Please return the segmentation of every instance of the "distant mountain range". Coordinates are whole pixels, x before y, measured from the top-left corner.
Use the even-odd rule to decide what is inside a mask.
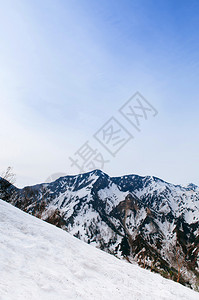
[[[81,175],[62,177],[51,183],[46,183],[19,189],[2,179],[0,181],[0,198],[33,215],[57,226],[67,231],[76,237],[119,258],[125,257],[130,263],[136,263],[145,268],[198,290],[199,274],[199,188],[192,184],[185,187],[168,183],[158,178],[150,176],[143,177],[136,175],[130,175],[119,177],[110,177],[98,169]]]

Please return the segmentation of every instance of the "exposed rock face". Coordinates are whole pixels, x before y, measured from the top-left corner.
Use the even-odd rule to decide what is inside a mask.
[[[186,187],[173,185],[155,177],[143,177],[135,175],[113,178],[98,170],[75,176],[65,176],[52,183],[17,189],[13,186],[7,185],[1,180],[1,190],[0,197],[27,212],[66,230],[78,238],[120,258],[124,257],[130,262],[134,261],[143,267],[159,273],[164,276],[196,288],[199,274],[199,188],[193,184]]]

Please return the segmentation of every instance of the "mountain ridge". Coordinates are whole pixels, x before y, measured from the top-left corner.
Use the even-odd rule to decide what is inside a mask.
[[[198,283],[199,261],[198,257],[199,199],[198,188],[186,187],[174,185],[156,177],[150,176],[143,177],[135,174],[118,177],[110,177],[99,169],[83,174],[62,177],[51,183],[46,183],[20,189],[12,187],[10,195],[2,198],[25,211],[65,230],[82,240],[120,258],[124,257],[130,262],[136,262],[143,267],[186,285],[197,288]]]

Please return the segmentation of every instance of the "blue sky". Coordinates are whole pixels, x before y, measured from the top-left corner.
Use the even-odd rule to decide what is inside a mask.
[[[199,42],[198,27],[199,1],[193,1],[69,1],[21,1],[0,1],[0,93],[1,113],[0,124],[2,131],[0,135],[1,141],[0,166],[2,170],[11,165],[17,175],[17,185],[22,186],[42,182],[53,173],[62,172],[69,174],[79,173],[77,169],[71,167],[68,157],[72,155],[88,140],[110,160],[104,171],[114,176],[134,173],[142,175],[153,175],[175,183],[185,183],[192,182],[199,184],[198,168],[199,164],[199,144],[197,136],[199,128],[198,113]],[[111,116],[118,116],[118,110],[137,90],[159,111],[157,117],[146,121],[140,133],[133,132],[135,138],[124,147],[115,158],[110,157],[91,137]],[[130,130],[129,124],[123,123]]]

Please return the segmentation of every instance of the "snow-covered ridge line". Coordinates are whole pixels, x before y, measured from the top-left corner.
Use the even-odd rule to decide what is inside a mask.
[[[190,186],[186,188],[177,185],[173,185],[155,177],[149,176],[143,177],[136,175],[130,175],[119,177],[110,177],[98,169],[84,174],[62,177],[51,183],[47,183],[29,187],[19,190],[14,187],[5,191],[2,198],[15,206],[35,216],[64,229],[76,237],[119,258],[128,257],[129,261],[136,262],[143,267],[158,272],[167,278],[171,278],[193,288],[197,288],[199,272],[199,260],[197,243],[199,232],[199,194],[196,187]],[[179,253],[179,261],[184,261],[179,274],[176,253]]]

